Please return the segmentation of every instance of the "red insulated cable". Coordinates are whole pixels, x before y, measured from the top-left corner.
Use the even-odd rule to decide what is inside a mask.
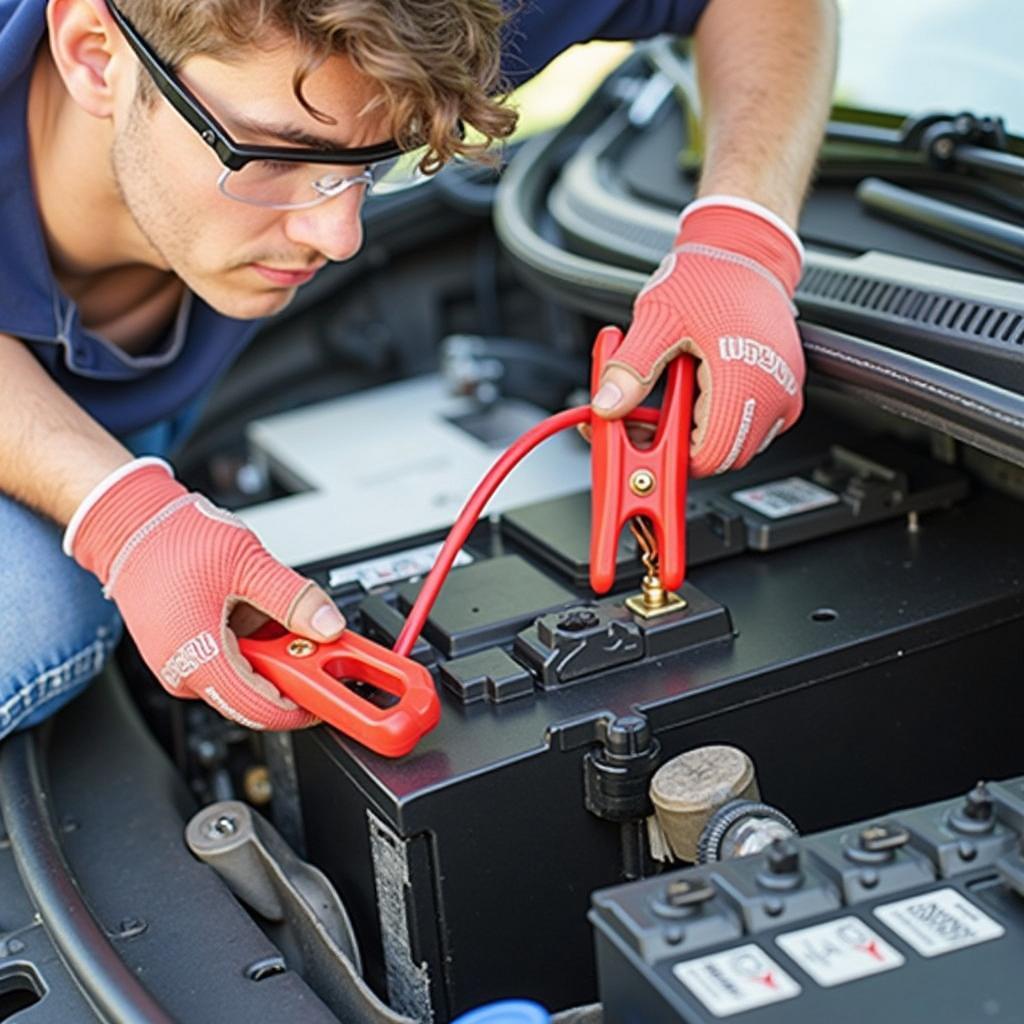
[[[500,485],[522,458],[547,439],[562,430],[589,422],[592,414],[589,406],[578,406],[551,416],[524,433],[497,460],[474,490],[460,512],[444,543],[435,563],[427,577],[393,648],[397,654],[408,657],[430,613],[455,558],[482,514],[487,503]],[[628,414],[628,419],[646,423],[657,423],[659,415],[658,409],[639,407]]]

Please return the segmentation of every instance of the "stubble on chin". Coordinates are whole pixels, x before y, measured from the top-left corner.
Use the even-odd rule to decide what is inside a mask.
[[[205,271],[196,265],[201,222],[185,195],[176,189],[172,169],[160,167],[154,156],[152,113],[144,99],[136,97],[124,128],[115,136],[110,155],[111,171],[120,200],[149,253],[147,262],[176,274],[188,288],[223,315],[244,320],[262,319],[281,311],[292,301],[296,291],[268,287],[257,279],[250,265],[263,259],[258,255],[236,260],[214,271]],[[280,261],[277,256],[265,258],[270,265]],[[209,188],[216,188],[212,178]]]

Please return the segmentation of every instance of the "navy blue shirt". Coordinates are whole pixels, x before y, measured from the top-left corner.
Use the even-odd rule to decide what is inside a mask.
[[[196,296],[188,295],[165,338],[143,355],[131,355],[81,325],[76,307],[54,280],[35,201],[29,168],[26,110],[29,82],[37,48],[44,38],[46,0],[0,0],[0,239],[0,331],[25,341],[59,385],[102,425],[117,435],[130,433],[176,413],[215,379],[247,344],[260,323],[224,317]],[[640,39],[666,32],[689,35],[708,0],[525,0],[508,28],[503,66],[506,77],[513,85],[525,81],[571,44],[592,39]]]

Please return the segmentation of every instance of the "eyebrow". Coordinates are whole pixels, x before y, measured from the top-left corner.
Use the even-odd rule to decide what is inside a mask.
[[[242,115],[232,115],[229,119],[232,127],[299,146],[329,152],[343,150],[350,147],[345,144],[339,144],[336,140],[310,132],[293,125],[268,123]]]

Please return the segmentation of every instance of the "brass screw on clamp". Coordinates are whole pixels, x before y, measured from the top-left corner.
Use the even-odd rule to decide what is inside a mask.
[[[638,496],[646,496],[654,491],[656,484],[656,479],[654,475],[651,471],[644,469],[638,469],[632,473],[629,479],[629,486],[632,492]]]
[[[641,583],[641,593],[627,598],[624,603],[629,610],[644,618],[650,618],[687,608],[687,602],[676,594],[665,589],[660,579],[657,560],[657,540],[646,520],[641,517],[634,517],[628,524],[640,548],[642,561],[646,571]],[[639,476],[643,471],[638,471],[633,477]],[[629,484],[633,488],[633,478]]]

